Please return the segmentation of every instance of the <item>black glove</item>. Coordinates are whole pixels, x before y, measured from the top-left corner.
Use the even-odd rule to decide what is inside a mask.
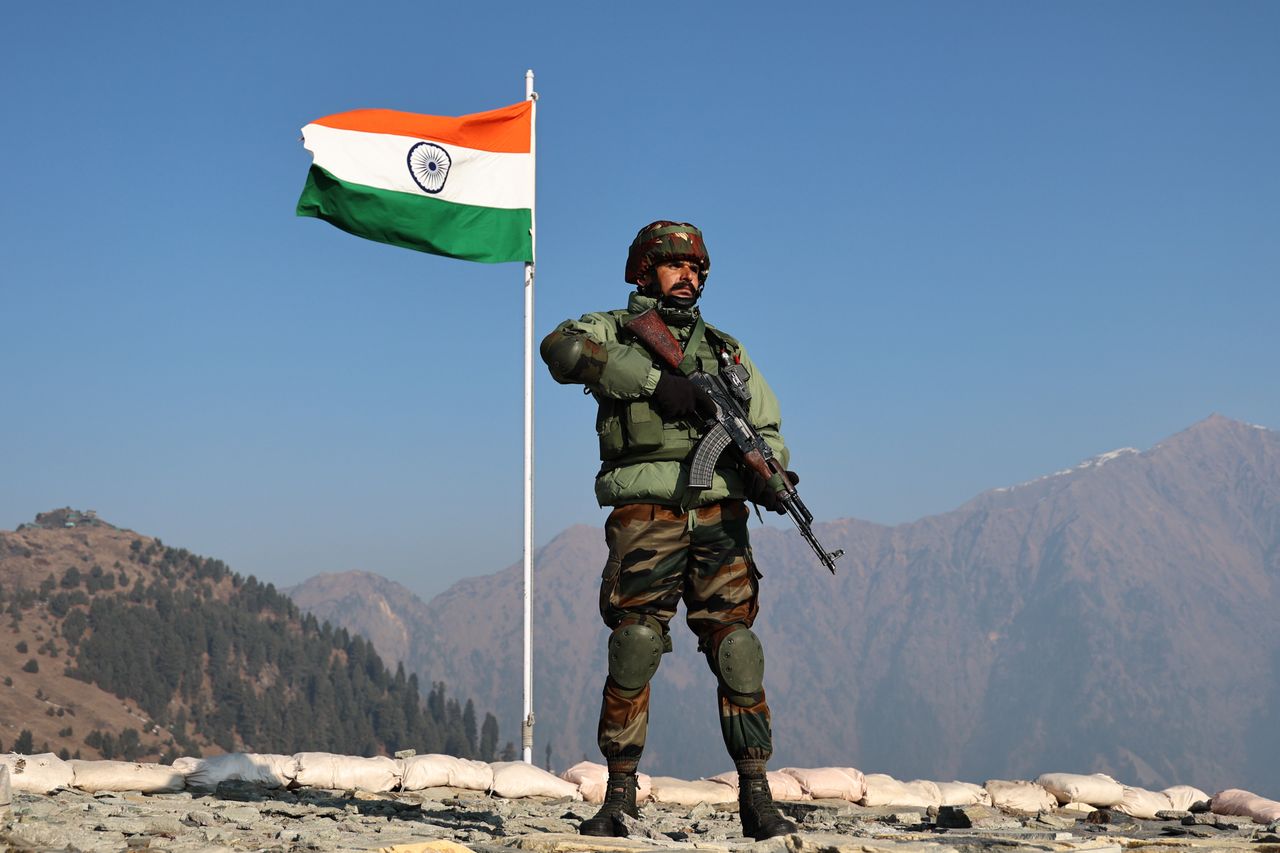
[[[651,396],[652,405],[665,420],[688,419],[696,413],[706,418],[714,415],[716,405],[709,394],[690,380],[682,375],[663,372]]]
[[[745,487],[745,498],[761,508],[780,514],[785,514],[786,510],[779,499],[777,494],[760,475],[750,470]],[[798,475],[792,471],[786,471],[785,475],[793,487],[800,481]]]

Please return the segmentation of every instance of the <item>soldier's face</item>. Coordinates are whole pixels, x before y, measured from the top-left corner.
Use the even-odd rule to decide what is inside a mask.
[[[701,286],[699,266],[695,263],[689,261],[673,260],[660,263],[653,268],[652,277],[656,281],[662,297],[692,298],[696,296]]]

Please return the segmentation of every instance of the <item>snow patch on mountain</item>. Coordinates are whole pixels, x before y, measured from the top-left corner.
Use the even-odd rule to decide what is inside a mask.
[[[1100,467],[1117,459],[1140,453],[1138,449],[1130,447],[1123,447],[1091,457],[1071,468],[1064,469],[1027,481],[1012,486],[993,489],[992,492],[999,493],[1008,492],[1051,479],[1072,474],[1084,470]]]
[[[1113,460],[1126,456],[1141,453],[1138,449],[1130,447],[1123,447],[1096,456],[1083,462],[1076,466],[1075,470],[1094,467],[1099,467]]]

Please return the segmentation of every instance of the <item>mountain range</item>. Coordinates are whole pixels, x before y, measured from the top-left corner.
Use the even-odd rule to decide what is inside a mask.
[[[1210,790],[1234,785],[1280,795],[1280,443],[1277,432],[1214,415],[1144,451],[1117,450],[1030,482],[986,492],[949,512],[890,527],[847,518],[815,526],[823,544],[847,551],[836,578],[822,570],[795,532],[769,526],[753,528],[753,551],[762,572],[762,614],[755,627],[764,644],[777,751],[772,766],[850,765],[903,778],[962,779],[1023,778],[1047,771],[1106,772],[1134,785],[1194,784]],[[401,660],[426,683],[441,679],[495,712],[504,731],[518,730],[521,713],[521,569],[517,564],[495,574],[463,580],[425,604],[400,585],[366,573],[319,576],[289,591],[299,606],[369,638],[388,660]],[[535,754],[559,767],[599,755],[593,740],[607,635],[597,613],[597,588],[606,553],[600,529],[578,525],[563,532],[536,554],[534,601]],[[675,646],[655,675],[650,738],[642,770],[691,777],[729,768],[718,734],[713,679],[685,627],[673,623]]]

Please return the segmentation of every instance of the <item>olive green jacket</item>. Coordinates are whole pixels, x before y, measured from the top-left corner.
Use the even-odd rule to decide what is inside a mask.
[[[595,482],[596,497],[601,507],[637,503],[656,503],[688,508],[707,505],[728,498],[744,498],[740,460],[732,446],[721,457],[711,489],[694,492],[687,491],[688,456],[700,435],[688,421],[665,421],[647,404],[661,374],[647,348],[621,330],[628,317],[658,306],[654,298],[632,293],[626,311],[592,313],[562,323],[558,329],[576,328],[604,347],[608,356],[598,381],[586,386],[599,403],[597,429],[603,463]],[[701,369],[708,373],[720,372],[710,338],[718,337],[747,370],[750,395],[749,418],[785,468],[790,457],[780,432],[781,416],[777,398],[740,343],[728,335],[707,325],[708,332],[697,352]],[[696,307],[688,312],[660,309],[661,314],[682,346],[687,342],[697,315]]]

